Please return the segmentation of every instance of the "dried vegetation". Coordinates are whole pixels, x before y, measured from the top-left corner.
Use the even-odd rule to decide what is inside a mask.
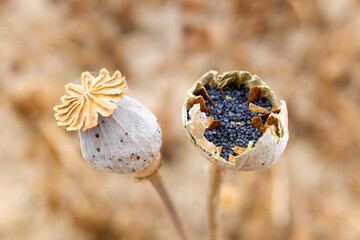
[[[357,122],[360,117],[360,34],[360,2],[353,0],[272,0],[216,1],[200,0],[164,1],[160,0],[140,1],[22,0],[1,0],[0,5],[0,122],[1,126],[0,139],[1,166],[0,175],[0,239],[145,239],[178,239],[175,230],[169,223],[169,218],[158,197],[147,184],[134,183],[131,177],[99,172],[91,168],[81,157],[77,133],[70,134],[56,126],[52,108],[57,104],[67,82],[78,79],[83,71],[98,71],[104,67],[110,70],[119,69],[127,78],[130,95],[142,102],[158,116],[164,135],[163,153],[164,159],[163,172],[179,205],[190,224],[190,231],[199,239],[205,235],[205,204],[207,174],[202,167],[207,164],[188,142],[181,126],[181,107],[187,90],[205,72],[212,68],[220,72],[238,69],[256,73],[274,90],[279,98],[288,101],[290,140],[284,154],[277,164],[268,170],[250,173],[231,173],[226,177],[223,197],[222,219],[224,239],[360,239],[360,173],[360,126]]]

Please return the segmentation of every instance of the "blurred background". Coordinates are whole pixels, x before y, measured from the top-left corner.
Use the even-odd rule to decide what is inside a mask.
[[[135,183],[132,176],[111,174],[95,170],[82,158],[77,133],[57,127],[52,110],[64,93],[64,84],[78,80],[83,71],[97,72],[104,67],[111,71],[120,70],[127,78],[130,96],[142,102],[157,115],[163,130],[163,165],[161,172],[195,239],[203,239],[206,233],[205,208],[208,180],[207,163],[189,142],[182,128],[181,109],[186,92],[201,75],[211,69],[219,71],[246,70],[261,77],[272,89],[279,99],[287,100],[289,114],[290,139],[286,150],[277,163],[269,169],[257,172],[227,172],[221,195],[221,223],[223,239],[294,239],[360,239],[360,158],[360,107],[360,0],[222,0],[140,1],[62,0],[0,0],[0,214],[0,239],[26,239],[30,240],[57,239],[96,240],[124,239],[128,240],[179,239],[161,200],[148,182]]]

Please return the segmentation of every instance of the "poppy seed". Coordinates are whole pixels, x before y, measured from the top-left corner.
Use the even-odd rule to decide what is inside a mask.
[[[251,121],[255,114],[260,116],[262,114],[252,113],[246,103],[249,95],[249,88],[242,86],[239,88],[231,87],[231,86],[223,90],[224,94],[223,96],[220,91],[215,85],[211,87],[207,84],[206,89],[208,94],[216,106],[211,105],[209,101],[205,100],[206,105],[210,108],[211,114],[207,113],[207,116],[221,121],[220,127],[216,129],[206,130],[204,134],[207,140],[214,143],[216,147],[223,146],[222,155],[223,159],[228,159],[229,154],[237,155],[232,149],[235,145],[239,145],[245,149],[250,141],[256,142],[262,135],[259,131],[251,125]],[[258,101],[254,101],[255,104],[271,111],[271,103],[265,98],[263,98]],[[243,125],[237,125],[235,122],[243,123]],[[230,96],[231,100],[226,98],[225,96]],[[263,121],[267,121],[264,117]]]

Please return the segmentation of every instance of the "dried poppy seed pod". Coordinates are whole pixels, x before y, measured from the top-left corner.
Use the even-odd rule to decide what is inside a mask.
[[[68,84],[65,88],[69,95],[61,98],[62,104],[55,107],[56,114],[55,115],[59,126],[68,126],[67,131],[79,130],[81,144],[82,154],[85,160],[95,168],[109,172],[122,173],[136,173],[141,172],[150,167],[156,171],[160,165],[160,159],[159,154],[162,142],[162,135],[160,127],[156,118],[145,106],[133,99],[124,95],[127,88],[125,79],[118,70],[111,77],[107,69],[102,69],[96,78],[87,72],[82,74],[82,85]]]
[[[161,130],[156,118],[147,108],[140,103],[129,97],[124,96],[123,100],[117,103],[118,108],[114,111],[110,117],[99,117],[99,123],[96,127],[83,131],[79,131],[82,153],[83,157],[95,168],[111,172],[120,173],[134,173],[146,169],[159,153],[161,145]]]
[[[82,74],[81,85],[69,84],[64,87],[69,95],[61,97],[62,104],[55,107],[55,117],[59,126],[67,126],[68,131],[78,130],[80,136],[82,155],[93,167],[110,172],[121,173],[135,173],[135,180],[148,180],[154,187],[162,199],[182,239],[186,240],[190,239],[187,229],[167,190],[163,180],[158,171],[161,165],[161,159],[160,150],[162,142],[162,135],[160,127],[156,118],[148,109],[138,102],[124,95],[127,88],[125,79],[118,70],[111,77],[107,69],[102,69],[96,78],[87,72]]]
[[[233,71],[218,75],[216,71],[210,71],[203,75],[188,92],[183,108],[182,118],[184,126],[192,142],[201,153],[209,160],[216,165],[227,168],[241,171],[250,171],[264,169],[269,167],[275,163],[285,149],[289,136],[287,110],[285,101],[280,101],[279,106],[277,100],[274,94],[268,86],[256,75],[252,75],[248,72]],[[218,102],[212,100],[206,89],[221,92],[222,96],[217,96]],[[222,149],[231,145],[233,153],[224,153],[229,155],[228,159],[222,157]],[[222,113],[215,115],[223,120],[218,120],[210,116],[211,110]],[[242,111],[253,118],[244,122],[240,121],[246,116],[241,116]],[[258,102],[268,102],[268,109],[254,104]],[[236,102],[240,99],[244,99],[245,95],[242,91],[248,91],[247,101],[243,102]],[[235,92],[233,97],[224,94],[224,91]],[[232,103],[230,110],[226,111],[221,109]],[[246,138],[239,136],[240,130],[247,134]],[[221,128],[226,135],[227,136],[218,135]],[[214,142],[209,141],[210,137]],[[247,143],[243,143],[250,138]]]

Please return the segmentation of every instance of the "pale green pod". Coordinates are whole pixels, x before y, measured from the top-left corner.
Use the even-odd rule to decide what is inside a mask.
[[[95,168],[106,171],[123,174],[139,172],[146,169],[150,164],[159,154],[162,143],[162,133],[157,119],[152,112],[139,102],[125,95],[120,102],[115,103],[118,108],[114,110],[110,117],[104,117],[99,115],[98,125],[85,131],[79,130],[79,134],[81,143],[82,154],[85,160]]]
[[[215,71],[211,70],[202,76],[193,86],[188,92],[182,110],[182,119],[185,130],[191,141],[204,156],[213,163],[222,167],[242,171],[251,171],[265,169],[274,164],[279,158],[285,149],[289,138],[288,125],[288,114],[285,101],[278,102],[275,95],[267,85],[257,76],[244,71],[237,71],[227,72],[220,75]],[[279,113],[269,114],[277,119],[278,127],[278,135],[273,128],[268,128],[258,140],[253,148],[253,142],[249,142],[248,146],[245,151],[235,157],[232,162],[222,158],[218,153],[215,145],[207,140],[204,136],[204,131],[206,122],[206,118],[200,116],[204,113],[201,113],[199,104],[194,104],[190,109],[191,103],[202,87],[204,87],[212,81],[220,88],[227,86],[231,84],[239,87],[243,85],[248,88],[255,86],[262,87],[261,97],[267,98],[273,106],[277,105],[281,108]],[[189,112],[190,119],[187,117]]]

